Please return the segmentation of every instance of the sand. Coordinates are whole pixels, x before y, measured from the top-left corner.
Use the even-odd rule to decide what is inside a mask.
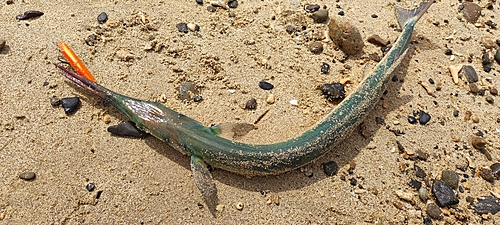
[[[490,165],[498,160],[499,138],[498,109],[499,99],[486,91],[484,96],[471,94],[463,77],[455,85],[448,70],[449,65],[471,65],[479,73],[479,88],[500,87],[496,61],[492,63],[493,70],[487,73],[482,70],[481,59],[484,48],[480,41],[482,37],[497,38],[500,32],[485,25],[488,19],[498,24],[498,3],[490,10],[484,9],[477,25],[463,21],[458,1],[444,0],[434,4],[415,28],[409,56],[395,73],[399,80],[390,83],[386,94],[365,120],[365,138],[357,131],[327,154],[303,168],[280,175],[251,178],[216,169],[212,173],[217,187],[221,210],[215,219],[209,212],[192,178],[188,158],[154,137],[137,139],[112,136],[105,129],[127,119],[103,101],[68,81],[53,65],[61,55],[54,43],[64,41],[79,55],[100,84],[122,94],[148,100],[163,100],[165,105],[207,125],[225,122],[254,122],[264,111],[269,111],[249,134],[236,140],[248,143],[272,143],[298,136],[320,120],[335,104],[328,102],[318,89],[322,84],[350,80],[346,90],[351,91],[376,63],[368,54],[382,55],[379,47],[365,42],[364,52],[343,60],[343,53],[329,41],[325,41],[322,54],[311,54],[307,43],[296,34],[286,33],[286,26],[306,27],[307,34],[327,32],[327,24],[315,24],[302,8],[307,3],[326,5],[332,18],[344,10],[344,17],[359,29],[363,38],[376,34],[393,43],[399,34],[393,4],[412,9],[418,2],[414,1],[283,1],[240,1],[236,9],[217,8],[215,13],[207,10],[208,3],[199,6],[195,1],[28,1],[14,0],[12,4],[0,3],[0,39],[6,40],[6,46],[0,54],[0,224],[354,224],[421,224],[426,216],[426,203],[419,199],[417,191],[408,185],[411,179],[420,180],[430,195],[430,187],[413,173],[415,163],[425,170],[429,181],[440,178],[442,170],[449,169],[459,173],[462,187],[466,183],[470,188],[458,193],[461,202],[453,208],[443,208],[444,219],[432,221],[436,224],[494,224],[500,222],[498,215],[478,215],[465,199],[469,196],[475,198],[499,192],[498,187],[477,175],[478,168]],[[179,86],[184,80],[201,86],[202,101],[198,103],[177,99]],[[72,115],[65,115],[62,108],[51,107],[49,98],[81,97],[82,107]],[[471,146],[471,139],[479,131],[483,132],[492,161]],[[433,117],[427,125],[409,124],[406,118],[421,109]],[[38,10],[46,13],[41,17],[25,21],[16,20],[16,16],[28,10]],[[184,34],[177,31],[176,25],[181,22],[197,24],[201,31]],[[322,164],[334,160],[339,166],[339,174],[329,177],[324,174]],[[419,150],[428,153],[427,161],[408,159],[407,155]],[[276,87],[268,92],[257,87],[260,80],[271,82]],[[258,103],[257,110],[244,110],[244,104],[253,97]],[[22,172],[36,172],[36,179],[27,181],[18,178]],[[106,25],[99,25],[96,18],[103,11],[110,17]],[[398,190],[411,194],[411,201],[402,200],[394,193]],[[94,33],[98,38],[92,46],[87,45],[85,39]],[[320,73],[322,62],[330,63],[329,74]],[[469,111],[480,121],[464,120],[465,111]],[[407,153],[398,153],[396,140],[406,148]],[[447,48],[454,50],[453,62],[444,52]],[[121,59],[117,51],[131,53],[129,59]],[[266,104],[269,94],[275,95],[275,104]],[[97,185],[91,193],[86,188],[88,182]],[[485,96],[493,96],[494,104],[486,103]],[[383,118],[386,125],[376,124],[376,117]],[[428,94],[419,82],[429,87],[433,95]],[[471,161],[463,172],[456,167],[467,163]],[[395,136],[394,130],[402,131],[405,135]],[[453,117],[453,110],[459,110],[459,117]],[[103,121],[108,115],[112,121],[108,124]],[[297,106],[291,105],[289,100],[297,100]]]

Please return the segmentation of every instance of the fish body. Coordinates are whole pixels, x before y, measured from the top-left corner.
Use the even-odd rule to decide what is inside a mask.
[[[207,164],[214,167],[245,175],[266,175],[283,173],[303,166],[313,161],[326,153],[351,133],[353,129],[359,125],[375,105],[385,90],[392,72],[400,63],[407,51],[415,24],[427,10],[434,1],[421,3],[419,8],[408,10],[396,7],[397,18],[402,30],[401,35],[384,57],[362,81],[354,91],[314,126],[299,136],[282,142],[264,145],[254,145],[236,142],[219,136],[223,128],[219,127],[207,127],[195,120],[168,108],[160,103],[136,99],[116,93],[60,65],[56,65],[64,76],[99,96],[112,105],[134,122],[138,128],[147,132],[178,150],[191,156],[191,166],[196,183],[210,208],[217,203],[216,189],[210,173],[207,168]]]

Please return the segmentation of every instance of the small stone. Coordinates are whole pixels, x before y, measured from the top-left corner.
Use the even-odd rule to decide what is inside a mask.
[[[346,54],[350,55],[354,55],[360,52],[364,48],[364,43],[361,35],[358,29],[350,23],[346,21],[336,21],[341,18],[331,18],[329,25],[329,35],[333,42],[337,44]]]
[[[454,110],[453,112],[453,116],[456,117],[460,116],[459,115],[459,110]]]
[[[426,177],[426,173],[425,172],[422,168],[415,164],[414,167],[415,175],[420,178],[424,178]]]
[[[446,54],[444,55],[452,55],[453,53],[451,49],[446,49],[444,53]]]
[[[418,149],[415,152],[418,159],[425,161],[426,161],[428,157],[428,153],[422,150]]]
[[[490,60],[488,55],[487,54],[483,54],[483,55],[481,59],[483,67],[485,65],[486,65],[490,64]]]
[[[201,5],[202,3],[203,5],[203,0],[196,0],[196,3]]]
[[[422,187],[422,183],[421,182],[414,179],[411,179],[409,183],[409,185],[417,190],[418,190]]]
[[[378,35],[374,34],[374,35],[369,36],[367,39],[368,42],[375,45],[383,47],[388,45],[389,43],[390,42],[382,38]]]
[[[203,99],[203,97],[199,95],[195,95],[193,98],[193,101],[196,102],[201,102]]]
[[[210,5],[208,7],[207,5],[207,10],[210,12],[215,12],[216,10],[216,8],[214,6]]]
[[[422,125],[424,125],[428,123],[430,121],[431,117],[429,114],[421,110],[420,113],[419,123]]]
[[[238,4],[238,1],[236,0],[232,0],[228,2],[228,7],[231,8],[237,8]]]
[[[85,37],[85,43],[89,46],[93,46],[97,43],[98,37],[97,35],[93,34],[89,35],[86,39]]]
[[[200,31],[200,27],[197,25],[192,23],[188,23],[187,26],[187,27],[190,31],[195,32]]]
[[[278,194],[273,194],[271,200],[272,198],[272,202],[276,205],[279,205],[280,203],[280,198]]]
[[[495,163],[491,165],[490,168],[492,172],[492,173],[498,180],[500,177],[500,163]]]
[[[244,204],[241,202],[239,202],[235,204],[235,208],[238,210],[242,210],[244,208]]]
[[[98,23],[102,24],[107,22],[108,18],[108,16],[105,12],[101,12],[97,17],[97,19]]]
[[[465,121],[470,120],[471,116],[472,116],[472,112],[467,110],[465,113],[464,118],[464,120],[467,120]]]
[[[36,178],[36,174],[33,172],[23,172],[25,173],[21,173],[19,176],[19,178],[27,181],[30,181]]]
[[[138,129],[132,121],[126,121],[128,122],[123,122],[117,125],[108,127],[107,131],[115,135],[120,136],[143,138],[147,135],[144,131]]]
[[[21,20],[26,20],[42,16],[44,13],[40,11],[34,10],[31,10],[27,11],[22,14],[17,15],[16,18],[16,19]]]
[[[469,83],[469,89],[471,93],[476,94],[480,92],[480,90],[477,86],[477,84],[473,83]]]
[[[332,161],[328,162],[323,164],[324,173],[328,176],[336,175],[338,171],[338,166],[336,162]]]
[[[494,101],[493,97],[489,96],[488,95],[485,99],[488,103],[493,104],[494,102]]]
[[[456,84],[458,84],[459,80],[459,72],[462,70],[463,66],[463,65],[459,64],[461,65],[450,65],[448,68],[452,76],[453,82]]]
[[[468,22],[472,23],[476,23],[476,22],[481,14],[482,8],[478,4],[470,2],[464,2],[462,11],[464,17]]]
[[[475,116],[472,116],[472,120],[474,123],[478,123],[479,121],[479,117],[477,115],[473,115]]]
[[[323,94],[329,101],[335,101],[340,99],[344,99],[346,97],[345,93],[345,89],[343,85],[340,83],[335,83],[331,84],[324,84],[321,88],[321,90]]]
[[[477,136],[473,136],[472,139],[472,144],[474,148],[479,149],[483,149],[485,148],[487,143],[485,139],[481,137]]]
[[[494,57],[495,61],[500,64],[500,48],[496,50]]]
[[[316,23],[323,23],[327,21],[328,19],[329,13],[327,9],[320,9],[312,14],[313,21]]]
[[[428,205],[427,203],[426,211],[427,215],[428,215],[433,219],[437,220],[441,220],[443,217],[442,211],[441,210],[439,206],[434,203],[429,203]]]
[[[287,25],[289,26],[286,26],[286,32],[289,34],[291,34],[295,32],[295,27],[291,25]]]
[[[471,66],[465,65],[467,66],[463,66],[462,71],[463,69],[466,78],[469,83],[474,83],[478,81],[478,76],[474,68]]]
[[[111,117],[109,115],[105,115],[103,118],[103,121],[105,124],[109,124],[111,121]]]
[[[484,197],[480,197],[477,199],[477,203],[473,204],[473,207],[477,214],[486,214],[490,213],[494,215],[500,211],[500,201],[498,198],[491,196],[488,196]]]
[[[494,87],[490,87],[489,90],[490,94],[494,96],[497,96],[498,94],[498,90]]]
[[[453,189],[444,182],[440,180],[436,179],[435,179],[432,185],[432,193],[436,199],[437,200],[437,204],[442,207],[446,207],[460,203],[454,192]]]
[[[495,47],[496,45],[494,40],[493,42],[493,39],[488,36],[482,36],[481,38],[481,42],[483,46],[487,49],[491,49]]]
[[[6,3],[8,5],[10,5],[14,3],[14,0],[7,0]],[[1,220],[1,219],[0,218],[0,220]]]
[[[259,87],[262,89],[266,90],[270,90],[274,88],[274,86],[272,84],[265,81],[260,81],[259,83]]]
[[[51,99],[50,97],[50,104],[54,107],[56,107],[60,105],[61,104],[61,100],[60,99],[56,97],[52,97]]]
[[[223,212],[225,207],[226,206],[222,204],[218,204],[216,207],[216,211],[221,212]]]
[[[480,175],[483,179],[487,181],[492,182],[496,179],[495,178],[491,169],[487,167],[481,167],[479,170]]]
[[[408,192],[405,192],[401,190],[396,190],[395,192],[396,194],[399,198],[408,202],[412,202],[413,200],[413,194]]]
[[[6,44],[6,40],[2,39],[0,39],[0,52],[3,50]]]
[[[176,26],[176,28],[177,28],[179,32],[184,33],[188,33],[188,28],[186,23],[180,22],[182,23],[178,23]]]
[[[321,72],[325,74],[327,74],[329,72],[330,66],[328,63],[323,62],[321,68]]]
[[[245,109],[253,110],[256,109],[257,105],[257,102],[255,98],[252,98],[246,102]]]
[[[304,6],[304,10],[308,13],[312,13],[317,11],[321,8],[320,5],[314,4],[307,4]]]
[[[441,180],[444,182],[453,189],[459,188],[458,187],[459,178],[458,174],[453,171],[449,170],[443,170],[441,176]]]
[[[298,101],[295,99],[293,99],[289,101],[290,104],[294,106],[298,106]]]
[[[270,104],[274,104],[275,102],[275,96],[273,94],[269,94],[266,100],[267,103]]]
[[[426,188],[422,187],[418,189],[419,196],[422,201],[422,202],[426,202],[428,199],[428,193]]]
[[[310,51],[315,54],[319,54],[323,52],[323,44],[320,42],[312,42],[309,46]]]
[[[413,116],[409,116],[408,118],[408,122],[411,124],[416,124],[417,123],[417,119]]]
[[[345,15],[345,12],[344,11],[340,11],[339,10],[338,15],[343,16]]]
[[[95,184],[91,183],[89,183],[86,185],[86,189],[90,192],[92,192],[95,188],[96,187]]]
[[[79,97],[73,97],[71,98],[64,98],[60,99],[62,106],[64,110],[67,115],[74,113],[78,108],[80,105],[80,101]]]

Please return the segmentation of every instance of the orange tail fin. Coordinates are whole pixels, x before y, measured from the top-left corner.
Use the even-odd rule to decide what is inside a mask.
[[[96,82],[95,78],[92,75],[83,63],[73,51],[67,44],[63,42],[59,42],[57,45],[63,55],[75,71],[82,76],[94,82]]]

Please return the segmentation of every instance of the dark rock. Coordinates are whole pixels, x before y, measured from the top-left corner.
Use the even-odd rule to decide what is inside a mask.
[[[426,173],[425,172],[422,168],[415,164],[414,167],[415,175],[420,178],[424,178],[426,177]]]
[[[432,185],[432,193],[436,199],[437,203],[440,207],[446,207],[460,203],[454,192],[453,189],[444,182],[440,180],[435,179]]]
[[[494,58],[496,62],[500,64],[500,47],[495,53]]]
[[[259,87],[262,89],[266,90],[270,90],[274,88],[274,86],[272,84],[265,81],[260,81],[259,83]]]
[[[494,102],[494,98],[490,96],[487,96],[485,99],[488,103],[493,104]]]
[[[387,46],[389,43],[390,42],[382,38],[378,35],[374,34],[374,35],[369,36],[367,39],[368,42],[375,45],[382,46],[380,47]]]
[[[108,18],[108,15],[104,12],[102,12],[98,15],[97,19],[98,23],[102,24],[107,22]]]
[[[323,23],[327,21],[328,19],[329,14],[327,9],[319,9],[319,10],[313,13],[312,16],[314,22],[317,23]]]
[[[421,188],[422,184],[421,182],[413,179],[411,179],[409,183],[409,185],[417,190],[419,190]]]
[[[487,167],[481,167],[479,170],[480,175],[483,179],[487,181],[492,182],[496,179],[495,178],[491,169]]]
[[[60,99],[56,97],[52,97],[51,99],[50,97],[50,104],[54,107],[56,107],[60,105],[61,104],[61,100]]]
[[[429,216],[424,216],[423,220],[423,224],[426,225],[433,225],[432,220]]]
[[[421,110],[419,116],[420,114],[419,122],[421,125],[425,125],[426,124],[430,121],[431,117],[429,114]]]
[[[377,125],[385,125],[385,121],[384,118],[380,117],[375,117],[375,121]]]
[[[498,198],[491,196],[485,196],[487,197],[482,197],[478,198],[477,203],[473,204],[473,207],[477,214],[486,214],[490,213],[494,215],[500,211],[500,201]]]
[[[419,149],[415,150],[416,156],[416,157],[421,160],[426,161],[428,157],[428,153],[422,150]]]
[[[463,65],[462,71],[464,71],[465,76],[468,82],[470,83],[474,83],[478,81],[478,76],[475,70],[472,66],[465,65],[464,67]]]
[[[73,113],[77,110],[80,105],[80,101],[79,97],[73,97],[69,98],[64,98],[60,99],[62,106],[66,114],[68,114],[68,115]]]
[[[408,122],[411,124],[416,124],[417,123],[417,119],[415,117],[411,116],[408,117]]]
[[[202,3],[203,5],[203,0],[196,0],[196,3],[201,5]]]
[[[201,102],[203,99],[203,97],[199,95],[195,95],[193,98],[193,101],[196,102]]]
[[[500,177],[500,163],[495,163],[491,165],[490,168],[492,172],[492,173],[498,180]]]
[[[328,176],[336,175],[338,171],[338,166],[335,161],[331,161],[323,164],[324,173]]]
[[[295,28],[295,27],[291,25],[287,25],[289,26],[286,26],[286,31],[289,35],[290,34],[294,33],[296,29]]]
[[[16,19],[21,20],[26,20],[44,15],[44,13],[40,11],[32,10],[28,10],[30,11],[27,11],[22,14],[16,16]]]
[[[311,42],[313,43],[309,44],[309,48],[311,52],[315,54],[319,54],[322,53],[323,49],[323,44],[320,42]]]
[[[214,6],[210,5],[208,7],[207,5],[207,10],[210,12],[215,12],[216,10],[216,8]]]
[[[480,92],[480,90],[475,83],[469,83],[469,88],[471,93],[476,94]]]
[[[186,23],[180,22],[182,23],[178,23],[176,26],[176,28],[177,28],[179,32],[184,33],[188,33],[188,28]]]
[[[458,117],[459,115],[459,110],[454,110],[453,115],[454,117]]]
[[[483,149],[485,148],[487,143],[485,139],[481,137],[475,136],[473,136],[472,139],[472,144],[474,148],[479,149]]]
[[[89,46],[94,46],[96,43],[98,39],[98,36],[94,34],[89,35],[85,40],[85,43]]]
[[[482,59],[482,65],[486,65],[490,64],[490,60],[488,55],[487,54],[483,54]]]
[[[446,49],[445,51],[445,55],[452,55],[453,53],[451,49]]]
[[[0,53],[2,51],[6,44],[6,40],[2,39],[0,39]]]
[[[252,98],[246,102],[245,109],[253,110],[256,109],[257,105],[257,102],[255,98]]]
[[[238,4],[238,1],[236,0],[232,0],[228,2],[228,7],[231,8],[237,8]]]
[[[305,4],[304,10],[308,13],[312,13],[317,11],[321,8],[320,5],[314,4],[307,4],[306,6]]]
[[[494,87],[490,87],[489,90],[490,94],[496,96],[498,95],[498,90]]]
[[[21,173],[19,176],[19,178],[27,181],[30,181],[36,178],[36,174],[33,172],[23,172],[25,173]]]
[[[372,14],[371,17],[374,18],[378,18],[378,15],[374,14]]]
[[[381,61],[381,57],[377,54],[369,54],[369,58],[372,60],[376,62],[380,62]],[[392,81],[395,82],[398,80],[397,76],[393,76]]]
[[[482,8],[478,4],[470,2],[465,2],[461,5],[463,5],[462,14],[463,12],[464,17],[468,22],[472,23],[476,23],[476,22],[481,14]]]
[[[453,171],[449,170],[443,170],[441,176],[441,180],[443,181],[453,189],[459,188],[458,187],[459,178],[458,174]]]
[[[86,185],[86,189],[90,192],[92,192],[95,188],[95,184],[91,183],[89,183]]]
[[[338,15],[343,16],[345,15],[345,12],[344,11],[340,11],[339,10]]]
[[[321,68],[321,72],[325,74],[327,74],[329,72],[330,66],[328,63],[324,63],[323,61]]]
[[[352,186],[356,186],[357,184],[357,179],[356,178],[352,178],[350,179],[350,183]]]
[[[437,220],[441,220],[443,217],[442,211],[441,210],[439,206],[434,203],[429,203],[428,205],[427,203],[426,211],[427,215],[428,215],[433,219]]]
[[[322,92],[329,101],[333,101],[345,98],[346,97],[345,92],[344,86],[342,84],[338,83],[334,83],[332,84],[324,84],[321,88],[321,90]]]
[[[117,125],[108,127],[107,131],[115,135],[120,136],[143,138],[148,134],[143,131],[138,129],[132,121],[126,121],[128,122],[123,122]]]

